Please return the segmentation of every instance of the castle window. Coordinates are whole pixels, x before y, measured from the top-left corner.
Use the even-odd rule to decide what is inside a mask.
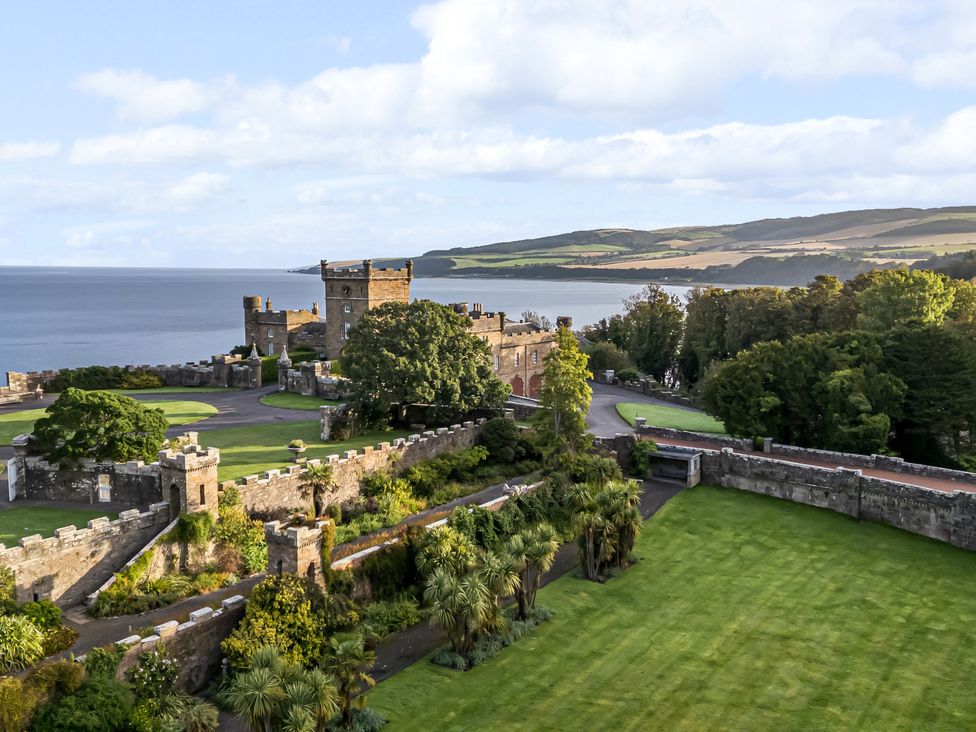
[[[343,322],[340,334],[341,339],[344,340],[348,339],[351,328],[351,323],[347,322]]]
[[[517,369],[520,365],[520,353],[516,350],[514,357],[514,364]]]
[[[498,371],[500,367],[500,358],[498,354],[497,354],[495,355],[494,356],[494,371]]]
[[[344,304],[342,308],[342,312],[347,313],[351,313],[351,305],[347,303],[345,304]]]
[[[531,361],[532,365],[537,365],[538,363],[538,352],[534,350],[531,355]]]
[[[268,330],[267,336],[270,340],[274,338],[274,330],[270,328]]]
[[[206,505],[206,500],[205,485],[201,484],[199,487],[199,497],[200,495],[199,501],[200,505]]]

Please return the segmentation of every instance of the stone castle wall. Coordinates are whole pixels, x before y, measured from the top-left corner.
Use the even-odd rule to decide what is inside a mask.
[[[393,468],[404,469],[421,461],[444,453],[474,445],[486,420],[480,420],[424,433],[346,452],[342,455],[332,455],[322,461],[308,460],[309,466],[323,462],[333,466],[337,489],[329,496],[331,503],[341,503],[358,495],[362,478],[369,473]],[[281,509],[302,508],[309,506],[310,499],[302,497],[299,488],[304,466],[296,465],[280,470],[272,470],[260,475],[247,476],[237,481],[226,481],[221,484],[221,490],[236,486],[248,511],[271,512]]]
[[[719,451],[703,450],[702,467],[703,482],[771,496],[795,502],[827,509],[861,520],[871,520],[952,544],[965,549],[976,550],[976,494],[966,491],[944,492],[863,475],[859,469],[839,468],[834,469],[793,463],[757,456],[737,454],[727,447]]]
[[[126,506],[144,507],[163,500],[158,463],[145,464],[141,461],[122,463],[96,463],[84,460],[76,469],[62,469],[56,464],[51,464],[39,457],[28,457],[23,460],[22,478],[18,481],[18,497],[35,500],[59,500],[93,504],[101,502],[110,502]],[[107,476],[109,493],[105,501],[100,501],[99,490],[100,476]]]
[[[90,520],[85,528],[70,526],[57,529],[54,537],[43,539],[38,534],[22,538],[17,547],[0,546],[0,564],[14,570],[18,602],[47,597],[64,608],[80,603],[141,549],[170,522],[170,508],[168,503],[157,503],[144,512],[135,509],[121,512],[114,522],[105,517]]]

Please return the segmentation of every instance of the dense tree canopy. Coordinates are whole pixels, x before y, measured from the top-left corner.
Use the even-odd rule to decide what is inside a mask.
[[[758,344],[713,369],[705,379],[702,391],[707,410],[722,420],[732,434],[748,437],[770,436],[783,443],[846,451],[877,452],[887,445],[892,418],[900,416],[905,384],[885,371],[882,348],[878,341],[867,334],[845,332],[836,334],[816,334]]]
[[[88,392],[69,387],[47,410],[47,416],[37,421],[34,428],[35,448],[53,462],[74,463],[83,458],[97,460],[124,461],[140,459],[149,462],[154,461],[163,444],[168,424],[161,410],[145,406],[132,398],[101,391]]]
[[[627,310],[624,320],[628,336],[626,350],[639,369],[662,383],[672,383],[676,381],[678,352],[681,341],[683,315],[678,298],[665,292],[659,285],[648,285],[642,292],[628,299],[625,303]]]
[[[501,382],[494,373],[490,346],[470,332],[470,321],[449,307],[426,300],[418,300],[411,303],[389,302],[368,311],[351,334],[342,355],[344,373],[354,382],[358,402],[378,416],[386,414],[391,403],[413,403],[433,405],[438,419],[450,419],[479,408],[495,408],[503,403],[509,392],[509,387]]]
[[[555,450],[564,447],[575,447],[586,430],[586,417],[592,397],[592,389],[586,381],[593,377],[587,366],[587,356],[580,351],[577,339],[569,329],[560,328],[556,336],[556,347],[547,354],[544,360],[543,384],[539,400],[544,408],[537,414],[537,427],[545,443]]]
[[[892,328],[912,323],[929,323],[941,325],[953,304],[954,288],[950,279],[945,276],[924,270],[890,269],[877,273],[873,282],[857,296],[858,314],[858,327],[875,332],[884,332]]]

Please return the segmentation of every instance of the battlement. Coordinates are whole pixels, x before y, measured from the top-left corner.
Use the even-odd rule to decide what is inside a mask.
[[[320,541],[322,534],[322,528],[332,522],[326,521],[317,521],[314,527],[305,526],[282,526],[280,521],[271,521],[264,524],[266,541],[270,545],[275,544],[295,548],[304,547]]]
[[[328,267],[327,260],[320,260],[320,270],[322,280],[346,279],[352,280],[375,279],[404,279],[411,280],[413,276],[413,265],[412,260],[407,260],[405,266],[401,268],[380,268],[372,266],[372,260],[366,259],[360,267]]]
[[[68,546],[75,546],[90,541],[152,526],[168,520],[169,512],[169,504],[165,502],[153,504],[144,512],[137,509],[122,511],[116,520],[111,520],[107,517],[100,517],[89,520],[86,527],[80,529],[73,525],[57,528],[53,537],[43,538],[38,534],[30,535],[19,539],[18,546],[8,547],[0,543],[0,564],[13,564],[24,559],[29,555],[54,554],[63,550]]]
[[[180,452],[169,449],[160,451],[158,455],[159,460],[158,464],[163,467],[184,471],[190,471],[217,465],[220,459],[220,453],[218,448],[204,448],[197,444],[186,445]]]

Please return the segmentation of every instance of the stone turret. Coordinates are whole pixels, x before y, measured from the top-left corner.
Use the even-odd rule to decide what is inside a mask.
[[[264,524],[268,553],[268,574],[292,573],[303,576],[322,587],[326,585],[323,571],[322,542],[323,527],[330,523],[329,521],[317,521],[314,527],[302,526],[282,528],[280,521],[271,521]]]
[[[256,344],[252,344],[252,349],[247,361],[247,364],[249,368],[248,381],[249,388],[260,388],[262,385],[262,361],[257,351]]]
[[[203,448],[196,444],[189,444],[180,451],[170,449],[159,452],[160,477],[164,499],[170,503],[171,516],[175,518],[181,512],[191,513],[205,511],[216,517],[218,506],[218,491],[217,468],[220,460],[218,448]],[[190,432],[187,435],[195,442],[196,433]]]
[[[282,352],[279,358],[277,366],[278,380],[279,391],[286,391],[288,382],[288,373],[292,366],[292,362],[287,352],[287,348],[283,347]]]

